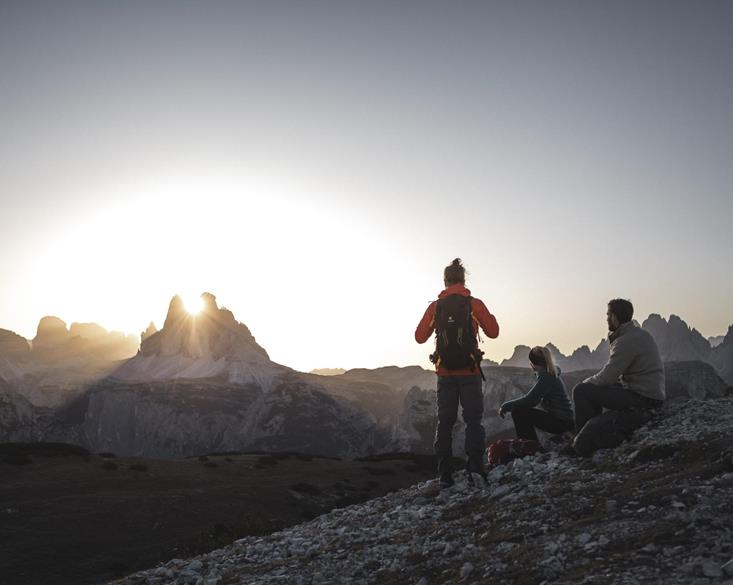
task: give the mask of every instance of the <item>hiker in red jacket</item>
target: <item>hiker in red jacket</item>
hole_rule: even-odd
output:
[[[452,468],[452,430],[457,418],[459,401],[466,426],[465,449],[468,460],[467,467],[469,481],[474,471],[485,478],[483,455],[485,448],[485,432],[482,425],[483,401],[481,358],[483,354],[478,347],[477,335],[480,327],[489,339],[498,337],[499,327],[496,319],[489,311],[481,300],[471,297],[470,291],[465,286],[465,270],[459,257],[443,270],[445,288],[428,307],[415,332],[415,338],[418,343],[425,343],[436,331],[436,351],[429,357],[436,366],[438,419],[435,446],[441,485],[446,486],[453,485]]]

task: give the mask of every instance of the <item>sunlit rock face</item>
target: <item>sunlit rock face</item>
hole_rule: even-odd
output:
[[[158,332],[158,330],[153,322],[151,321],[147,328],[142,332],[141,333],[141,342],[144,342],[145,340],[153,335]]]
[[[30,347],[28,341],[23,337],[11,331],[3,329],[0,329],[0,357],[11,358],[9,359],[22,358],[26,358],[30,351]]]
[[[32,350],[37,353],[54,351],[58,349],[70,340],[71,336],[66,324],[62,319],[54,316],[44,316],[39,322],[36,335],[32,341]]]
[[[231,311],[217,306],[215,296],[205,292],[202,296],[203,306],[201,311],[194,315],[187,312],[180,297],[175,295],[170,303],[163,329],[147,337],[141,346],[140,354],[144,356],[151,355],[159,355],[163,356],[178,355],[194,358],[232,359],[241,358],[247,359],[255,357],[269,359],[266,351],[258,345],[247,326],[236,321]]]
[[[121,361],[135,354],[139,346],[138,336],[126,335],[120,332],[110,332],[95,323],[72,323],[69,329],[63,320],[54,316],[46,316],[40,320],[37,331],[30,348],[28,342],[21,337],[11,332],[0,333],[0,374],[11,386],[13,391],[29,400],[35,406],[56,407],[76,397],[92,383],[109,374]]]
[[[146,330],[137,356],[123,365],[112,375],[116,378],[131,381],[161,380],[165,379],[222,377],[232,382],[246,383],[270,377],[275,366],[269,359],[267,352],[258,344],[246,325],[237,322],[231,311],[218,307],[214,295],[205,292],[202,296],[203,309],[193,316],[186,310],[180,297],[175,295],[170,302],[163,328],[159,331],[154,331],[154,325]]]
[[[315,368],[308,373],[323,376],[336,376],[344,374],[346,370],[342,368]]]
[[[129,358],[136,353],[139,345],[139,339],[135,336],[116,331],[110,332],[96,323],[80,323],[74,322],[68,329],[65,322],[56,316],[46,316],[41,319],[38,326],[36,336],[32,341],[32,352],[34,359],[55,361],[83,359],[89,361],[110,360],[119,360]]]

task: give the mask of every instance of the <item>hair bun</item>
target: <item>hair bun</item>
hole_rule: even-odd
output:
[[[453,266],[457,267],[462,266],[462,260],[459,258],[455,258],[452,263],[452,267]]]

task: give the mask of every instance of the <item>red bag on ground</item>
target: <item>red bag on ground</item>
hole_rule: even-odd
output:
[[[515,459],[535,454],[544,450],[538,441],[523,439],[503,439],[493,442],[487,449],[487,456],[489,466],[505,464]]]

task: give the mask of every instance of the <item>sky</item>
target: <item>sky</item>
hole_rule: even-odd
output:
[[[69,323],[94,321],[111,330],[139,333],[152,321],[161,328],[170,298],[177,293],[188,299],[208,290],[250,328],[272,359],[298,369],[427,364],[431,346],[415,344],[413,329],[442,286],[442,269],[459,256],[469,270],[467,285],[499,319],[500,337],[481,344],[489,359],[508,358],[515,345],[554,343],[567,354],[583,343],[593,346],[606,334],[605,303],[616,296],[633,300],[637,316],[678,314],[706,336],[723,334],[733,321],[733,272],[730,268],[733,207],[733,6],[728,2],[224,2],[0,2],[0,326],[32,339],[40,316],[55,315]]]

